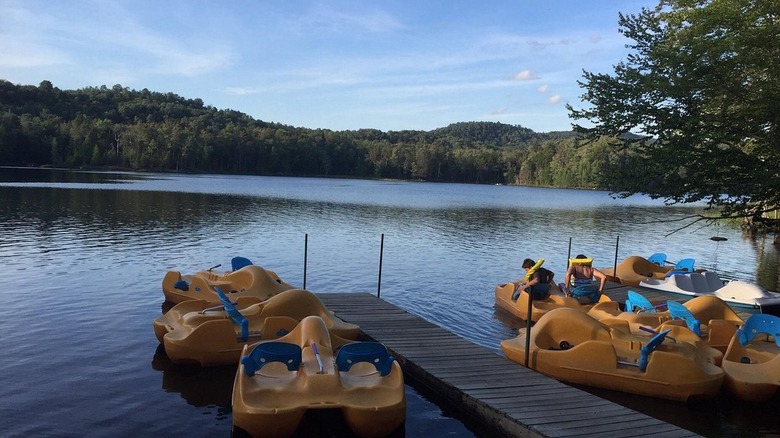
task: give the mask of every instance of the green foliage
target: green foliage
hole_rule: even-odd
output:
[[[600,186],[599,172],[605,159],[597,145],[581,145],[572,132],[541,134],[519,126],[486,122],[464,122],[431,131],[383,131],[368,129],[350,131],[312,130],[256,120],[240,112],[207,107],[201,99],[186,99],[171,93],[130,90],[119,85],[109,88],[105,86],[63,91],[46,81],[37,86],[16,85],[0,80],[0,164],[86,166],[106,166],[141,170],[281,175],[362,177],[493,184],[500,183],[591,188]]]
[[[780,3],[776,0],[665,0],[652,10],[644,9],[636,15],[621,15],[619,22],[622,34],[634,41],[629,47],[634,51],[616,67],[613,75],[585,72],[581,86],[585,91],[582,99],[593,106],[581,109],[569,108],[572,118],[589,121],[594,127],[577,129],[595,139],[604,136],[615,138],[633,130],[645,133],[648,137],[624,136],[622,145],[611,145],[614,153],[607,166],[608,186],[624,196],[640,192],[672,203],[705,202],[712,208],[718,208],[723,217],[744,217],[760,221],[761,214],[780,206],[780,42]]]

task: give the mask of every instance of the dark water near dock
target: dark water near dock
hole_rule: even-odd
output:
[[[778,290],[778,248],[770,240],[746,238],[736,228],[693,226],[667,237],[680,223],[651,221],[682,218],[696,211],[640,198],[616,201],[603,192],[447,184],[239,176],[192,176],[125,173],[66,172],[53,170],[0,168],[0,265],[4,274],[1,345],[5,357],[0,363],[0,424],[4,436],[223,436],[230,435],[233,368],[176,367],[160,352],[150,324],[162,311],[161,279],[169,268],[190,273],[242,255],[279,274],[287,283],[303,285],[304,237],[308,233],[307,289],[317,292],[376,292],[381,234],[385,235],[381,289],[382,298],[497,352],[501,340],[514,336],[518,323],[493,309],[494,285],[519,278],[519,264],[524,257],[547,259],[546,266],[562,278],[571,236],[573,253],[586,252],[600,267],[613,265],[616,239],[620,235],[619,257],[663,251],[673,260],[692,256],[700,267],[716,270],[724,276],[758,282],[770,290]],[[780,411],[777,400],[759,408],[716,400],[704,408],[611,393],[622,404],[708,436],[778,436]],[[407,388],[409,406],[405,436],[471,436],[475,433],[412,389]],[[323,436],[340,436],[337,422],[321,431]],[[720,243],[709,239],[715,235],[729,239]]]

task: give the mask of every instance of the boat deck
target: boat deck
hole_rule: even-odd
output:
[[[327,293],[319,295],[324,304],[346,322],[358,324],[366,337],[384,343],[402,365],[407,382],[434,395],[437,401],[456,413],[481,435],[488,436],[533,437],[613,437],[638,436],[693,437],[697,434],[572,387],[510,361],[503,356],[467,340],[368,293]],[[615,301],[619,299],[622,286],[610,284],[615,293]]]

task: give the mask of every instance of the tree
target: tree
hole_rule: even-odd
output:
[[[614,74],[585,72],[580,85],[585,91],[581,98],[592,105],[581,109],[567,106],[572,119],[589,121],[590,127],[574,124],[575,130],[593,138],[609,136],[623,140],[613,153],[620,155],[610,173],[609,185],[618,197],[641,193],[673,203],[706,202],[709,208],[718,209],[720,218],[744,218],[749,221],[771,221],[761,215],[780,207],[780,51],[780,0],[663,0],[653,9],[644,9],[636,15],[619,15],[620,32],[634,42],[626,46],[633,51],[614,68]],[[625,135],[633,130],[647,136]]]

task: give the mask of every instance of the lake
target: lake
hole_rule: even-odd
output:
[[[777,246],[768,238],[746,236],[734,226],[697,223],[684,228],[701,207],[672,207],[641,196],[615,201],[606,192],[499,186],[340,179],[62,171],[51,169],[0,168],[0,264],[3,270],[2,350],[7,358],[0,362],[0,428],[5,436],[101,436],[110,435],[227,436],[231,428],[230,396],[235,367],[199,368],[172,365],[161,350],[150,325],[162,310],[161,280],[167,269],[190,273],[220,264],[227,270],[231,257],[241,255],[276,273],[287,282],[302,287],[317,292],[380,292],[383,299],[499,353],[501,340],[515,336],[521,324],[494,308],[494,286],[520,278],[523,258],[540,259],[562,280],[568,253],[592,256],[597,266],[609,267],[626,256],[666,252],[671,260],[693,257],[698,267],[717,271],[721,276],[752,281],[777,291],[780,272]],[[757,407],[720,399],[700,404],[682,404],[602,391],[600,395],[707,436],[779,436],[780,405],[777,400]],[[473,436],[481,433],[452,417],[413,388],[407,387],[409,410],[403,436]],[[301,431],[302,436],[341,436],[344,425],[316,414]],[[383,238],[381,285],[378,281],[381,242]]]

